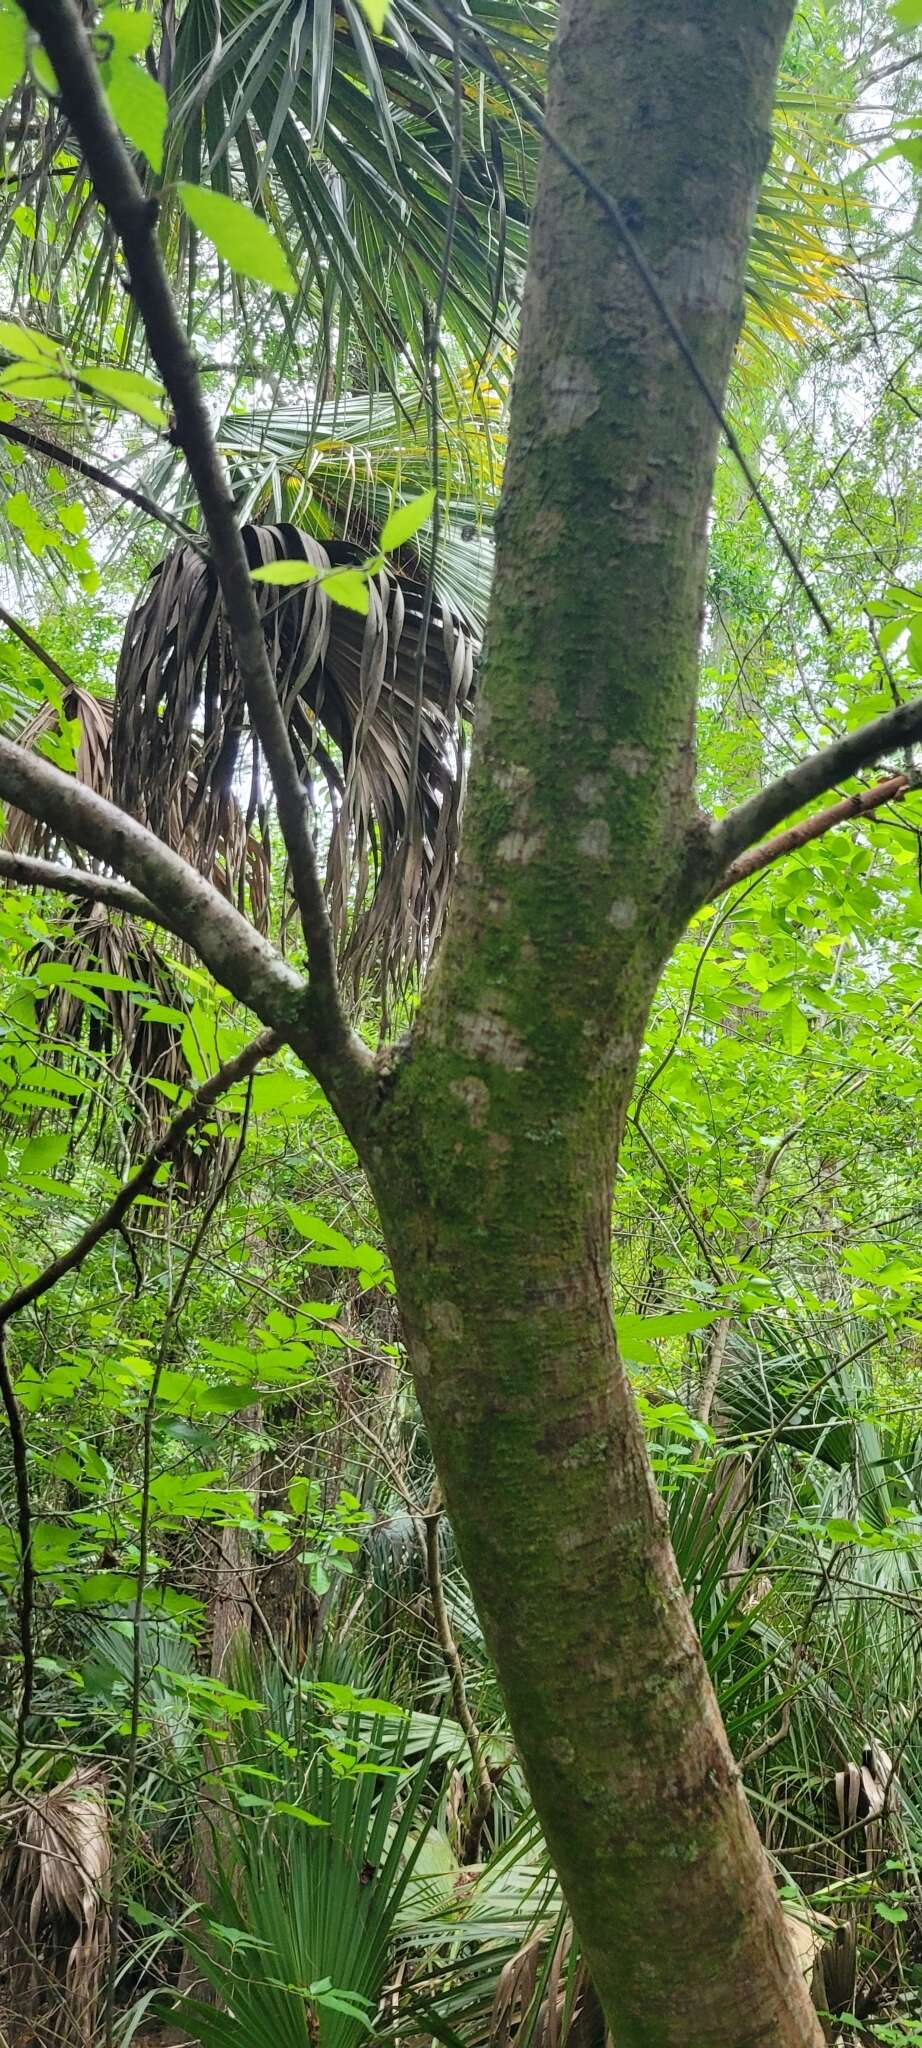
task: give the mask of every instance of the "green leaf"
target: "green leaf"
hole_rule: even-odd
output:
[[[375,34],[382,34],[389,9],[389,0],[359,0],[362,10]]]
[[[321,578],[321,588],[338,604],[364,615],[368,614],[369,606],[368,582],[362,571],[358,569],[338,569]]]
[[[25,49],[26,27],[25,17],[16,5],[11,10],[0,13],[0,98],[5,99],[10,96],[22,77],[25,69]]]
[[[109,39],[119,52],[131,56],[142,56],[152,42],[154,29],[154,16],[151,12],[111,5],[104,9],[95,33]]]
[[[93,366],[80,366],[76,372],[81,383],[89,386],[91,390],[156,426],[162,426],[168,417],[162,398],[162,388],[153,380],[138,372],[128,370]]]
[[[47,1133],[35,1136],[27,1142],[21,1155],[19,1166],[20,1177],[26,1181],[50,1171],[58,1164],[68,1149],[67,1134]]]
[[[325,1827],[330,1824],[324,1819],[297,1805],[284,1801],[274,1803],[274,1811],[295,1818],[312,1827]]]
[[[36,216],[34,208],[26,203],[21,203],[14,208],[12,218],[25,239],[34,241],[36,232]],[[0,15],[0,29],[4,18]]]
[[[65,531],[73,535],[80,535],[84,532],[86,525],[86,516],[82,505],[76,502],[61,507],[58,513],[59,522]]]
[[[911,30],[922,24],[922,0],[895,0],[895,4],[890,8],[891,17],[897,27],[904,30]]]
[[[380,547],[386,552],[397,549],[411,538],[431,516],[434,507],[436,494],[434,489],[430,489],[392,512],[384,525],[380,538]]]
[[[898,1925],[905,1923],[908,1917],[906,1908],[883,1901],[877,1901],[874,1908],[875,1914],[889,1924]]]
[[[34,76],[39,85],[49,94],[58,97],[60,89],[56,73],[42,45],[33,44],[29,53],[30,64]]]
[[[146,70],[117,49],[101,69],[112,114],[126,138],[146,159],[155,173],[162,171],[165,133],[168,119],[168,103],[163,89]]]
[[[267,223],[247,206],[205,187],[182,182],[177,186],[181,202],[193,225],[211,241],[217,252],[235,271],[283,292],[295,292],[297,286],[284,250]]]
[[[28,330],[10,321],[0,320],[0,348],[10,355],[22,360],[35,361],[48,360],[59,365],[63,360],[59,347],[45,335]]]
[[[251,573],[253,581],[280,586],[291,586],[316,579],[324,573],[314,565],[299,559],[282,559],[253,569]]]
[[[8,367],[0,376],[0,388],[9,391],[16,397],[45,401],[70,396],[71,384],[52,363],[45,368],[35,363],[18,363]]]

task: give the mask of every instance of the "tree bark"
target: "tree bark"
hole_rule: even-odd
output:
[[[617,1150],[650,999],[700,884],[702,826],[694,805],[694,711],[716,428],[610,225],[546,149],[532,238],[486,660],[460,872],[443,952],[408,1043],[381,1082],[380,1103],[361,1140],[394,1261],[412,1364],[445,1492],[535,1800],[617,2048],[812,2048],[821,2038],[717,1710],[672,1554],[632,1395],[615,1347],[610,1286],[610,1211]],[[723,391],[738,330],[744,261],[759,179],[767,159],[772,95],[790,0],[563,0],[549,96],[549,126],[618,203],[714,389]]]

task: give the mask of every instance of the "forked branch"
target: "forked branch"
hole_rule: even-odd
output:
[[[781,858],[820,837],[843,822],[872,813],[887,803],[900,801],[912,785],[906,773],[899,773],[825,808],[764,842],[751,847],[731,863],[711,892],[712,897],[717,897],[735,885],[754,876]]]
[[[922,737],[922,696],[900,706],[825,747],[776,779],[713,826],[709,836],[707,885],[701,900],[729,884],[719,880],[739,857],[796,811],[894,750],[908,747]]]

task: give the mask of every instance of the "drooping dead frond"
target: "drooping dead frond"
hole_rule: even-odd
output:
[[[51,700],[43,702],[17,737],[19,744],[31,751],[44,751],[49,743],[62,743],[66,737],[73,741],[75,778],[109,801],[115,795],[112,740],[113,704],[76,685],[64,693],[60,710]],[[220,809],[207,867],[210,880],[227,895],[238,893],[245,876],[249,914],[259,929],[264,930],[268,919],[268,864],[262,843],[245,825],[242,810],[230,791]],[[10,807],[4,843],[13,851],[53,859],[62,855],[79,864],[87,861],[82,849],[65,841],[45,822]],[[188,749],[186,788],[178,783],[173,807],[160,833],[172,846],[182,845],[184,814],[192,803],[203,771],[194,736]]]
[[[45,2014],[52,2039],[88,2048],[93,2038],[96,2010],[108,1948],[108,1889],[111,1849],[104,1774],[98,1766],[76,1769],[53,1790],[11,1803],[2,1816],[8,1835],[0,1866],[0,1889],[5,1909],[5,1966],[17,1990],[17,2009],[31,2018],[38,2035]]]
[[[318,778],[329,792],[332,816],[326,855],[328,893],[336,936],[356,976],[371,959],[422,963],[442,929],[458,841],[463,784],[462,724],[472,693],[475,647],[472,638],[436,601],[424,651],[417,787],[409,791],[415,723],[416,669],[424,591],[418,576],[385,569],[372,581],[366,618],[338,605],[313,581],[289,588],[258,585],[258,598],[280,700],[309,797]],[[119,666],[113,736],[115,798],[209,873],[230,799],[244,783],[245,836],[262,816],[265,798],[259,749],[249,728],[214,571],[196,550],[181,546],[162,561],[128,619]],[[290,526],[250,527],[243,532],[252,566],[292,556],[322,569],[355,561],[355,550],[345,543],[321,545]],[[246,879],[228,844],[229,887],[242,896]]]

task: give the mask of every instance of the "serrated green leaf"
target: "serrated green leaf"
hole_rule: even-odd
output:
[[[154,27],[154,16],[150,12],[112,4],[104,9],[97,27],[96,34],[109,38],[119,52],[129,56],[142,56],[152,42]]]
[[[145,69],[117,49],[101,69],[112,114],[125,137],[146,159],[155,173],[162,171],[165,132],[168,118],[168,103],[162,87]]]
[[[84,532],[86,524],[86,516],[82,506],[77,502],[61,507],[58,513],[59,522],[66,532],[73,535],[80,535]]]
[[[297,288],[285,251],[266,221],[244,204],[202,186],[181,182],[178,191],[183,207],[195,227],[211,241],[217,252],[235,271],[283,292],[294,292]]]
[[[380,545],[383,551],[388,552],[396,549],[407,542],[431,516],[434,507],[436,494],[433,488],[392,511],[384,526],[380,538]]]
[[[364,574],[357,568],[336,570],[321,578],[321,588],[338,604],[364,615],[368,613],[369,607],[368,583]]]
[[[9,98],[24,74],[26,57],[25,49],[26,21],[19,8],[14,6],[11,10],[0,13],[0,98]]]
[[[316,579],[324,573],[314,565],[300,559],[283,559],[252,569],[252,580],[268,584],[283,586],[291,586]]]

